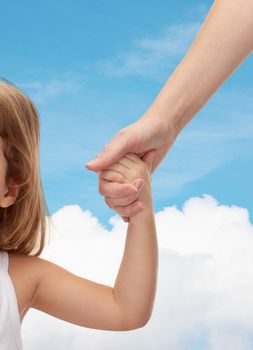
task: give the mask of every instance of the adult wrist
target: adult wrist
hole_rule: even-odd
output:
[[[170,138],[171,145],[174,143],[178,135],[183,127],[182,120],[183,119],[181,110],[180,106],[175,103],[175,101],[171,102],[169,100],[165,101],[161,101],[157,98],[145,113],[143,117],[152,118],[159,118],[162,125],[162,129],[167,131],[166,133]]]

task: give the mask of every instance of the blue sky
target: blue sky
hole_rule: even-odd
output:
[[[106,207],[97,189],[97,175],[83,168],[83,164],[92,158],[117,131],[139,118],[152,102],[166,80],[186,52],[213,1],[159,1],[139,2],[95,1],[38,1],[11,1],[2,5],[2,26],[0,35],[1,55],[1,75],[19,86],[33,99],[40,113],[41,123],[41,173],[48,205],[51,213],[66,204],[75,203],[84,208],[88,208],[105,224],[114,211]],[[219,201],[246,207],[252,214],[252,139],[252,94],[251,77],[253,72],[252,57],[249,57],[178,137],[177,143],[154,175],[155,206],[157,210],[172,204],[180,206],[188,197],[205,193],[214,195]]]

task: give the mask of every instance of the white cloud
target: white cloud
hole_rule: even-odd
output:
[[[159,247],[159,273],[157,293],[153,315],[147,326],[141,329],[129,332],[108,332],[83,328],[67,323],[35,310],[30,310],[22,325],[25,349],[69,349],[112,350],[116,349],[129,350],[149,349],[153,350],[174,350],[200,348],[198,344],[204,343],[205,350],[252,350],[253,305],[252,301],[253,285],[253,256],[252,252],[253,242],[253,227],[249,221],[248,213],[246,209],[235,206],[220,205],[213,197],[204,194],[203,198],[191,198],[186,202],[181,210],[176,207],[167,207],[156,214],[156,219]],[[54,229],[51,243],[41,256],[58,264],[78,275],[103,283],[113,285],[122,256],[127,225],[116,215],[108,221],[113,226],[110,231],[106,230],[88,210],[84,211],[77,205],[63,207],[53,215]]]
[[[197,34],[208,13],[210,6],[202,2],[191,7],[185,9],[185,18],[191,18],[183,23],[177,24],[171,24],[167,26],[158,34],[152,36],[137,38],[132,41],[132,47],[128,50],[124,49],[110,58],[98,62],[97,66],[100,71],[106,75],[118,77],[131,75],[138,76],[142,76],[163,82],[168,75],[168,70],[173,69],[189,48]]]
[[[99,63],[98,66],[101,71],[105,74],[114,76],[139,75],[151,78],[164,80],[164,79],[168,74],[168,70],[175,66],[179,59],[181,59],[188,49],[191,43],[199,30],[201,23],[196,21],[197,22],[183,24],[171,25],[164,29],[163,33],[160,36],[137,39],[133,41],[134,48],[130,51],[119,54],[114,58]]]
[[[35,103],[40,103],[40,104],[44,103],[53,98],[70,94],[72,94],[80,90],[84,83],[80,79],[77,74],[72,72],[68,72],[59,76],[61,77],[51,79],[46,81],[41,80],[23,83],[17,85],[28,91],[31,97]]]

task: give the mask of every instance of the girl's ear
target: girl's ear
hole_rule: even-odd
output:
[[[9,184],[3,197],[0,204],[0,207],[6,208],[10,206],[15,203],[15,201],[19,193],[19,187],[15,184]]]

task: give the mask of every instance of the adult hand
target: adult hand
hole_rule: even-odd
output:
[[[124,155],[130,152],[135,153],[146,163],[154,156],[154,150],[156,155],[153,160],[152,172],[155,170],[167,153],[174,141],[174,137],[172,129],[170,128],[166,119],[149,113],[146,113],[142,118],[118,132],[111,140],[109,144],[105,145],[103,152],[97,155],[97,158],[85,165],[88,169],[99,173],[99,193],[105,197],[105,201],[109,207],[116,210],[122,217],[130,217],[140,212],[143,208],[138,204],[142,202],[135,200],[139,197],[143,183],[143,179],[135,180],[132,184],[126,183],[120,183],[119,179],[115,178],[115,182],[109,181],[103,178],[103,171],[110,167],[125,156]],[[125,222],[129,220],[124,218]],[[138,189],[138,181],[140,186]]]

